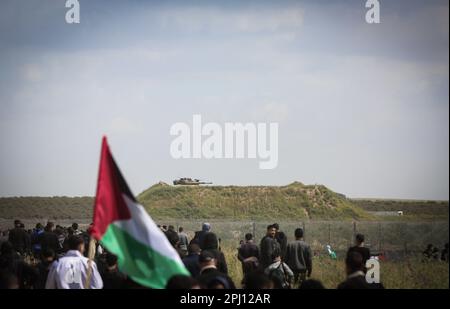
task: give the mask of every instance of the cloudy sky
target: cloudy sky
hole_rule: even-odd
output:
[[[178,177],[202,178],[218,184],[284,185],[296,180],[308,184],[319,183],[352,197],[371,197],[429,199],[449,199],[449,1],[385,0],[381,1],[381,24],[366,24],[365,19],[365,1],[155,1],[81,0],[81,24],[65,23],[65,0],[1,0],[0,5],[0,196],[31,195],[95,195],[101,137],[106,134],[116,159],[132,189],[137,194],[159,180],[169,182]],[[170,154],[170,127],[176,122],[192,123],[192,115],[199,113],[205,122],[279,122],[279,160],[276,170],[260,170],[256,159],[225,160],[173,159]]]

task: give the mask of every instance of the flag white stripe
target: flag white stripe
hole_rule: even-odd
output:
[[[128,233],[139,242],[150,247],[162,255],[183,265],[183,264],[177,252],[172,246],[163,232],[159,229],[150,216],[143,207],[130,199],[124,194],[122,194],[123,197],[131,214],[131,218],[127,220],[117,220],[112,223]]]

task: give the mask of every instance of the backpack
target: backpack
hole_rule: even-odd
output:
[[[290,283],[287,278],[283,263],[279,263],[281,264],[279,266],[275,268],[270,270],[269,274],[269,278],[271,279],[283,289],[289,289],[290,287]]]

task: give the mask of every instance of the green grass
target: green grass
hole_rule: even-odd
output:
[[[152,216],[158,218],[183,218],[187,219],[202,218],[206,219],[215,218],[243,220],[286,219],[310,220],[319,219],[335,219],[350,220],[371,219],[370,215],[342,196],[320,185],[304,185],[297,182],[286,186],[171,186],[164,184],[158,184],[151,187],[139,195],[138,199]]]

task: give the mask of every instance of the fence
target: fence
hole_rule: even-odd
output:
[[[429,243],[442,249],[449,238],[449,222],[366,222],[320,221],[288,222],[278,221],[281,230],[288,236],[288,240],[294,239],[294,232],[297,227],[303,228],[305,239],[317,255],[325,252],[325,247],[328,243],[341,256],[354,242],[355,234],[360,233],[365,235],[365,245],[375,252],[383,253],[387,258],[394,259],[409,255],[418,254],[422,252]],[[221,240],[223,245],[238,247],[239,241],[244,239],[245,233],[252,233],[258,242],[265,235],[267,226],[274,222],[226,221],[209,220],[213,230]],[[181,225],[190,237],[194,236],[194,231],[201,229],[202,221],[187,221],[180,220],[159,222],[158,224],[174,225],[177,229]]]
[[[420,254],[429,243],[442,249],[449,239],[449,221],[429,222],[396,222],[382,221],[378,222],[368,221],[358,221],[354,222],[346,221],[278,221],[281,230],[288,236],[288,240],[294,239],[294,230],[299,227],[304,229],[305,239],[311,246],[316,254],[325,253],[325,247],[328,243],[341,257],[354,240],[354,236],[358,233],[365,234],[365,244],[373,252],[384,253],[388,259],[395,259],[410,255]],[[211,223],[212,231],[216,233],[224,246],[239,247],[239,241],[244,239],[245,233],[252,233],[257,242],[266,234],[266,226],[274,222],[254,221],[210,220],[205,220]],[[203,220],[156,220],[158,224],[173,225],[176,229],[181,225],[192,239],[195,231],[200,230]],[[73,222],[78,222],[82,228],[86,228],[90,220],[84,219],[74,220],[54,220],[55,223],[68,226]],[[27,228],[32,228],[39,221],[45,224],[46,220],[27,219],[23,220]],[[4,229],[12,226],[11,220],[0,219],[0,225]]]

